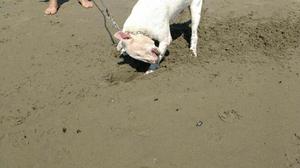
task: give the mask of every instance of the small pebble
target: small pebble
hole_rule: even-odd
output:
[[[67,129],[68,128],[62,128],[63,133],[66,133]]]
[[[160,99],[156,98],[155,97],[154,101],[158,101]]]
[[[196,127],[200,127],[204,124],[203,123],[202,121],[198,121],[196,124]]]
[[[78,134],[82,132],[80,129],[77,129],[76,132]]]

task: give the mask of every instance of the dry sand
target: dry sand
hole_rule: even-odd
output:
[[[81,8],[75,0],[64,2],[56,16],[43,16],[46,2],[23,0],[0,0],[0,168],[166,168],[300,168],[300,57],[300,0],[209,0],[205,1],[200,33],[198,58],[191,58],[186,39],[189,34],[188,24],[177,24],[172,26],[174,41],[170,47],[168,56],[162,64],[162,68],[153,74],[146,76],[141,72],[146,66],[132,61],[128,64],[118,65],[117,54],[104,25],[103,17],[96,8],[88,10]],[[105,0],[115,18],[119,23],[123,23],[136,0]],[[188,10],[175,23],[183,23],[189,21]],[[114,30],[108,23],[108,27],[113,34]]]

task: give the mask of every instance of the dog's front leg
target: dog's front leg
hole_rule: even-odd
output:
[[[160,53],[159,58],[156,64],[151,64],[149,68],[148,69],[145,74],[149,74],[153,72],[160,67],[159,66],[160,63],[163,59],[165,55],[167,48],[170,44],[172,40],[171,34],[169,33],[168,37],[164,40],[159,43],[159,51]]]
[[[197,50],[198,32],[198,27],[200,22],[201,16],[201,12],[203,0],[193,0],[190,7],[191,8],[192,22],[192,32],[191,41],[191,45],[190,49],[191,49],[195,57],[197,57]]]

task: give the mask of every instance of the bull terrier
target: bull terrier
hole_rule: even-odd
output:
[[[125,22],[122,31],[115,33],[114,37],[120,40],[117,47],[117,51],[126,52],[130,56],[134,58],[151,64],[146,74],[148,74],[152,72],[159,67],[159,63],[163,58],[167,49],[170,44],[172,40],[170,29],[170,22],[174,20],[185,8],[190,7],[191,15],[192,26],[191,43],[190,49],[192,50],[194,56],[197,57],[197,45],[198,37],[197,30],[200,22],[203,0],[139,0],[134,6],[129,16]],[[154,40],[156,40],[159,42],[159,46],[156,48]]]

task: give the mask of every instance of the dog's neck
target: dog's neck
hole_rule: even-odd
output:
[[[139,35],[140,34],[145,36],[150,37],[147,33],[140,31],[130,32],[132,31],[127,31],[125,32],[133,35]]]

